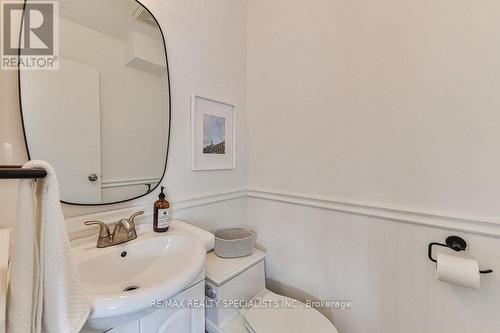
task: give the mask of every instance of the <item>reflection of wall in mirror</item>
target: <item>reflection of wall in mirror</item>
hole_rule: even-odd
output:
[[[125,66],[125,46],[124,41],[68,20],[61,17],[60,24],[60,56],[97,68],[99,72],[101,108],[101,130],[102,182],[112,182],[156,178],[160,177],[164,168],[166,150],[167,112],[166,74],[157,75]],[[102,190],[102,201],[106,202],[123,199],[124,188],[110,186]],[[145,193],[148,187],[145,183],[143,186],[131,186],[130,191],[137,195]]]
[[[100,179],[90,183],[87,178],[91,173],[100,174],[101,165],[99,72],[96,68],[66,59],[60,58],[58,70],[50,71],[45,70],[29,71],[23,71],[21,77],[25,127],[27,134],[31,158],[48,160],[57,172],[59,183],[65,185],[60,188],[61,197],[68,202],[93,203],[101,201]]]

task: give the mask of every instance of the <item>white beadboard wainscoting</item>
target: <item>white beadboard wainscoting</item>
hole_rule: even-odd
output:
[[[207,230],[228,226],[244,225],[256,230],[258,244],[267,251],[266,270],[268,287],[273,291],[300,299],[339,300],[351,300],[352,308],[348,310],[320,310],[334,322],[340,333],[500,333],[500,240],[497,236],[499,227],[492,221],[470,218],[449,217],[433,213],[413,212],[407,210],[344,202],[253,188],[253,189],[215,193],[172,201],[172,216]],[[442,241],[451,233],[463,237],[468,243],[467,252],[454,254],[475,258],[483,268],[492,268],[494,273],[481,277],[481,289],[472,290],[437,281],[435,277],[436,265],[427,259],[427,244],[432,241]],[[81,219],[77,216],[67,219],[69,231],[82,230]],[[122,209],[125,217],[131,210],[150,209],[149,204]],[[106,219],[106,213],[96,213],[96,217]],[[143,218],[148,222],[148,212]]]
[[[483,224],[475,220],[464,221],[454,229],[455,219],[441,216],[437,220],[451,228],[442,228],[430,226],[433,222],[424,222],[415,219],[420,216],[434,216],[429,214],[405,212],[404,218],[390,216],[393,212],[384,208],[342,205],[325,201],[320,205],[317,198],[310,198],[260,191],[249,191],[247,203],[247,223],[256,229],[258,235],[257,242],[267,250],[266,270],[268,287],[274,291],[299,298],[312,298],[324,300],[351,300],[353,307],[349,310],[322,310],[342,333],[477,333],[481,332],[500,333],[500,239],[475,233],[472,229]],[[476,291],[436,281],[436,265],[427,258],[427,244],[432,241],[444,241],[445,237],[452,234],[462,236],[468,243],[467,252],[456,254],[476,258],[482,267],[494,269],[494,273],[481,277],[481,288]],[[485,233],[484,229],[478,228],[478,233]],[[471,232],[462,232],[455,229],[465,229]]]

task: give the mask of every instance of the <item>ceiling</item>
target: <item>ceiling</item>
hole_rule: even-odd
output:
[[[161,36],[159,29],[136,20],[133,15],[139,7],[145,8],[134,0],[58,0],[59,4],[59,16],[102,33],[112,36],[121,40],[125,39],[131,31],[137,31],[160,40]]]

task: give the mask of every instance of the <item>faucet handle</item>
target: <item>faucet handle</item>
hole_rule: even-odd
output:
[[[87,221],[83,223],[88,226],[93,225],[100,225],[99,238],[105,238],[110,237],[111,234],[109,229],[108,225],[100,221]]]
[[[132,223],[131,224],[135,226],[135,222],[134,221],[135,217],[139,216],[140,215],[144,214],[144,211],[139,211],[135,213],[130,216],[128,220]]]

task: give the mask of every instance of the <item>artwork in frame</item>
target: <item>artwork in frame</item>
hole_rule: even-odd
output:
[[[192,95],[191,102],[191,164],[192,170],[212,170],[231,169],[235,167],[235,105],[196,95]]]

